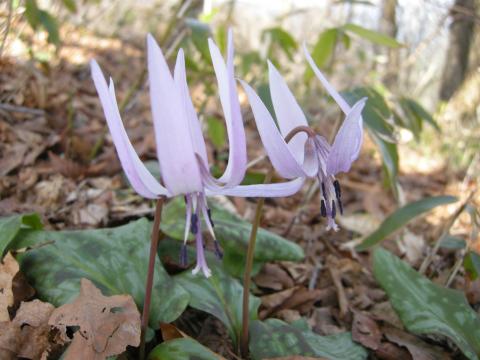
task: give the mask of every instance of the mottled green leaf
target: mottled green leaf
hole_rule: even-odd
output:
[[[16,215],[5,217],[0,217],[0,259],[2,258],[5,251],[9,246],[10,243],[15,237],[21,228],[29,228],[33,229],[38,230],[42,229],[42,225],[41,220],[38,214],[32,213],[33,214]]]
[[[373,30],[371,30],[355,24],[350,23],[343,26],[343,30],[347,32],[353,33],[373,43],[384,46],[395,48],[402,46],[398,41],[391,37]]]
[[[260,360],[268,358],[293,356],[298,355],[310,357],[319,357],[338,360],[355,360],[366,359],[367,355],[366,351],[360,346],[353,342],[350,333],[344,333],[328,336],[321,336],[301,326],[290,325],[282,321],[275,319],[269,319],[263,322],[261,321],[255,321],[251,323],[250,330],[250,338],[249,349],[253,360]]]
[[[242,306],[242,302],[243,288],[241,283],[236,279],[226,274],[222,267],[221,262],[214,257],[210,252],[207,252],[207,260],[213,274],[208,279],[201,274],[194,275],[189,270],[175,276],[175,280],[185,288],[190,294],[191,299],[189,305],[194,308],[208,313],[216,317],[224,323],[234,344],[237,344],[241,332]],[[251,320],[257,319],[257,314],[260,303],[260,299],[250,295],[249,308],[249,316]]]
[[[212,212],[212,216],[215,226],[214,230],[217,238],[222,246],[226,256],[224,258],[226,262],[233,257],[244,259],[247,249],[251,228],[251,224],[226,210],[218,205],[213,199],[209,201]],[[282,237],[264,229],[258,229],[256,245],[254,255],[254,261],[260,263],[279,260],[292,261],[301,261],[304,257],[304,253],[301,247],[294,243]],[[185,223],[185,205],[181,198],[177,198],[170,201],[164,208],[163,217],[161,228],[164,233],[175,239],[183,239]],[[236,263],[233,267],[238,268],[242,264]],[[240,263],[244,264],[244,260]]]
[[[418,273],[407,264],[389,252],[381,248],[377,248],[374,252],[373,259],[373,269],[375,277],[387,294],[392,305],[408,331],[417,334],[433,334],[446,336],[452,340],[470,360],[477,360],[480,353],[480,318],[469,305],[463,293],[459,291],[441,287]]]
[[[214,353],[206,347],[191,338],[181,338],[168,341],[156,346],[150,353],[147,359],[151,360],[218,360],[219,356]]]
[[[58,306],[72,301],[79,293],[80,278],[85,277],[94,282],[105,295],[124,294],[131,294],[139,308],[143,306],[150,242],[151,223],[145,219],[140,220],[115,228],[92,230],[64,231],[38,231],[22,230],[12,243],[12,248],[19,248],[54,241],[54,243],[31,250],[19,256],[22,271],[25,273],[41,299]],[[189,296],[187,292],[170,278],[158,260],[156,264],[150,319],[150,325],[156,329],[160,322],[171,322],[180,315],[188,304]]]
[[[450,204],[459,200],[455,197],[451,196],[438,196],[434,197],[428,197],[408,204],[398,209],[387,217],[380,225],[378,229],[364,239],[362,243],[356,248],[359,252],[365,250],[379,243],[390,235],[404,226],[413,219],[429,211],[438,206]]]
[[[317,66],[321,69],[327,66],[334,53],[335,47],[337,42],[338,32],[339,32],[337,28],[333,28],[324,31],[320,34],[311,54]],[[310,66],[307,66],[307,69],[305,73],[305,80],[308,81],[313,77],[313,72]]]
[[[464,259],[464,267],[469,276],[471,280],[475,281],[480,275],[480,255],[473,251],[469,251],[466,255]]]

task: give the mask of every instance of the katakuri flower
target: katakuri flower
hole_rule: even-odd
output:
[[[131,185],[138,194],[146,198],[155,199],[162,196],[169,197],[183,195],[186,203],[186,224],[184,242],[180,257],[182,263],[186,266],[187,256],[186,243],[189,232],[193,233],[196,239],[197,263],[193,271],[194,275],[200,271],[207,277],[211,275],[205,257],[201,227],[201,216],[214,239],[216,254],[220,257],[221,251],[213,230],[213,223],[207,203],[206,196],[220,194],[242,196],[258,196],[258,190],[247,187],[236,188],[244,178],[247,162],[245,135],[234,75],[233,62],[234,50],[231,30],[229,32],[226,64],[215,43],[209,39],[209,48],[218,84],[219,94],[225,117],[230,151],[227,166],[222,176],[217,179],[210,174],[206,149],[200,123],[192,103],[187,84],[183,50],[178,51],[173,77],[160,48],[152,36],[147,36],[150,95],[157,152],[162,179],[162,183],[155,179],[140,160],[129,139],[120,116],[112,79],[108,85],[96,61],[91,61],[92,76],[100,98],[110,132],[123,169]],[[274,184],[267,190],[278,196],[290,195],[298,191],[303,182],[297,179],[286,183]]]
[[[315,74],[345,114],[346,118],[336,135],[332,145],[322,136],[317,134],[309,127],[305,116],[283,78],[273,64],[269,62],[269,81],[271,97],[279,129],[268,110],[254,90],[246,83],[242,81],[243,86],[248,97],[263,144],[274,167],[280,175],[287,179],[304,178],[317,178],[320,185],[321,197],[321,215],[327,218],[327,229],[338,229],[335,219],[337,212],[343,213],[342,195],[340,185],[335,176],[342,172],[348,172],[352,164],[358,157],[363,140],[363,122],[361,114],[367,99],[361,99],[351,108],[340,94],[334,89],[317,67],[306,48],[304,48],[307,59]]]

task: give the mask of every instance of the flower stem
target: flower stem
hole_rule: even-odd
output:
[[[162,196],[157,200],[156,205],[154,219],[151,236],[151,241],[149,261],[147,274],[146,287],[141,324],[141,331],[140,354],[139,359],[143,360],[145,357],[145,337],[148,326],[150,307],[152,290],[153,284],[155,263],[157,252],[159,236],[159,229],[164,198]]]
[[[240,349],[242,357],[246,358],[248,354],[249,326],[249,304],[250,286],[254,252],[257,232],[261,221],[262,210],[265,199],[264,197],[258,199],[256,208],[254,221],[252,225],[247,251],[246,262],[244,274],[243,285],[242,321],[242,330],[240,342]],[[273,170],[270,170],[265,177],[264,183],[270,183],[273,176]]]

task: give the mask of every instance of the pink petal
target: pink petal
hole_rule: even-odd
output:
[[[147,37],[148,49],[148,66],[150,89],[150,96],[159,162],[164,183],[172,195],[183,194],[201,191],[203,187],[194,151],[194,147],[189,128],[189,122],[185,105],[182,101],[180,90],[175,84],[163,54],[153,37],[149,33]],[[182,57],[184,53],[180,51],[178,56]]]
[[[303,164],[302,166],[303,170],[308,177],[314,177],[318,174],[319,161],[316,144],[314,138],[308,138],[304,146],[304,152],[305,154]]]
[[[308,124],[304,114],[287,85],[285,81],[272,63],[268,61],[269,71],[269,77],[270,91],[273,105],[281,134],[285,137],[293,129],[299,126],[308,126]],[[304,147],[307,136],[306,134],[302,132],[295,136],[288,144],[289,147],[299,163],[302,163],[304,154]]]
[[[312,69],[317,77],[321,82],[328,92],[340,107],[342,111],[346,114],[348,114],[350,110],[350,106],[348,104],[343,98],[328,81],[316,65],[313,59],[307,49],[305,43],[303,46],[305,55]]]
[[[207,188],[206,193],[207,196],[218,195],[245,197],[281,197],[290,196],[298,192],[301,188],[305,180],[304,178],[298,178],[287,182],[268,184],[246,185],[240,185],[232,188],[224,189],[217,191],[212,191]]]
[[[242,181],[245,174],[247,161],[246,148],[245,133],[243,125],[234,75],[233,60],[233,54],[234,50],[231,30],[229,30],[228,35],[227,65],[224,60],[218,48],[213,41],[209,39],[209,47],[219,89],[220,98],[225,117],[229,144],[229,157],[227,166],[224,173],[218,180],[224,183],[226,187],[237,185]]]
[[[338,132],[331,148],[327,163],[327,173],[334,175],[340,172],[348,172],[353,162],[358,158],[363,140],[363,123],[361,113],[368,98],[363,98],[356,103],[349,112]]]
[[[96,61],[92,59],[91,64],[92,77],[100,99],[112,138],[123,169],[130,183],[137,193],[144,197],[152,199],[157,198],[162,195],[170,196],[168,190],[161,185],[151,174],[144,165],[139,158],[129,139],[122,122],[116,101],[113,83],[111,79],[109,89],[102,72]]]
[[[292,153],[276,125],[268,110],[253,89],[245,82],[241,81],[250,103],[262,142],[271,161],[273,166],[281,176],[290,179],[306,176],[303,170]]]
[[[189,92],[186,76],[184,56],[183,51],[180,49],[174,71],[174,80],[180,92],[183,106],[185,107],[189,124],[188,128],[189,128],[194,150],[196,154],[200,155],[201,159],[208,164],[208,161],[205,143],[200,123],[193,105]]]

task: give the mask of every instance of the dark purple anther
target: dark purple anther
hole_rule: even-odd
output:
[[[180,261],[180,265],[183,267],[186,267],[188,264],[187,245],[183,244],[181,249],[179,261]]]
[[[207,212],[210,224],[211,224],[212,228],[215,226],[212,219],[211,210],[210,208],[207,208]]]
[[[334,219],[336,216],[336,209],[335,202],[333,199],[332,202],[331,217]]]
[[[340,198],[339,199],[338,197],[337,202],[339,209],[341,215],[343,215],[343,205]]]
[[[340,185],[338,181],[339,180],[335,180],[333,183],[333,187],[334,185],[335,192],[337,199],[340,199],[341,197],[341,190]]]
[[[327,197],[327,196],[324,182],[322,182],[321,185],[322,194],[326,199]]]
[[[220,246],[220,245],[217,240],[214,240],[215,256],[216,254],[217,259],[221,260],[223,257],[223,252]]]
[[[192,214],[191,217],[191,223],[190,230],[192,234],[196,234],[198,230],[198,218],[197,214]]]
[[[327,217],[327,212],[325,202],[322,198],[321,203],[321,209],[320,207],[321,212],[321,216],[323,217]]]

